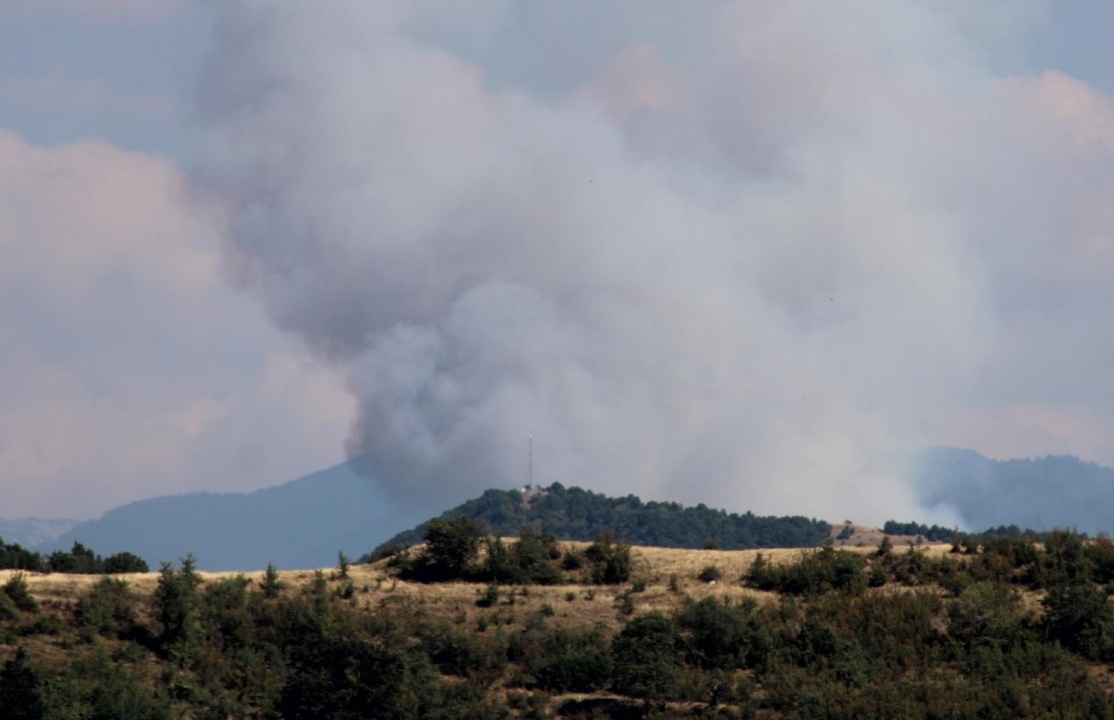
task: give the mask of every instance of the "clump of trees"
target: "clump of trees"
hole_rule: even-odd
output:
[[[75,542],[69,551],[57,550],[44,557],[42,553],[24,548],[17,543],[6,543],[0,537],[0,569],[11,569],[35,572],[47,572],[81,574],[113,574],[149,572],[149,566],[143,559],[130,552],[119,552],[105,559],[79,542]]]
[[[497,536],[488,534],[483,524],[463,514],[450,519],[434,519],[426,528],[424,549],[412,555],[409,551],[397,551],[391,560],[403,578],[425,582],[460,580],[498,584],[523,585],[527,584],[552,585],[567,582],[588,582],[598,584],[618,584],[630,580],[632,567],[631,545],[616,539],[613,532],[602,532],[594,542],[582,550],[562,549],[554,536],[529,526],[519,529],[517,540],[508,544]]]

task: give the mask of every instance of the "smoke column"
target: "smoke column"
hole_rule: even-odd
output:
[[[949,432],[964,423],[1008,325],[1000,300],[1021,288],[1029,262],[1048,254],[1044,231],[1064,208],[1025,201],[1059,180],[1055,169],[1030,188],[1019,179],[1057,165],[1032,140],[1061,132],[1047,129],[1040,78],[1008,79],[1002,71],[1040,7],[1029,3],[813,2],[588,3],[382,2],[275,3],[241,0],[224,3],[193,118],[196,180],[228,204],[227,266],[236,282],[260,298],[276,325],[298,336],[345,379],[360,406],[346,445],[351,456],[368,454],[395,495],[456,501],[487,487],[523,484],[522,441],[533,431],[534,480],[746,510],[871,520],[925,513],[892,457],[907,449],[955,439]]]

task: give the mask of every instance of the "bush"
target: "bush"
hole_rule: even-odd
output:
[[[600,535],[595,542],[585,550],[585,556],[591,564],[590,580],[597,584],[617,584],[625,582],[630,578],[631,568],[631,549],[629,545],[615,540],[613,533],[607,532]]]
[[[34,611],[38,608],[38,603],[30,593],[24,574],[21,572],[13,575],[3,587],[3,591],[17,608],[22,611]]]
[[[567,549],[562,557],[561,566],[563,570],[572,571],[578,570],[584,567],[586,561],[585,554],[571,549]]]
[[[971,585],[962,591],[956,601],[948,607],[949,624],[948,629],[950,635],[969,647],[977,644],[1003,648],[1016,638],[1021,629],[1021,597],[1015,589],[1000,583],[980,582]]]
[[[746,623],[739,612],[712,598],[706,598],[688,606],[677,616],[677,623],[683,632],[685,650],[689,661],[703,668],[730,670],[741,666],[741,660],[748,644],[749,635]]]
[[[655,704],[659,704],[670,697],[674,691],[680,664],[679,639],[675,625],[667,617],[655,612],[632,619],[612,641],[612,654],[614,665],[613,687],[619,693]]]
[[[1045,609],[1043,627],[1048,637],[1092,660],[1106,660],[1114,658],[1114,612],[1107,597],[1088,580],[1081,578],[1064,582],[1049,589],[1042,603]]]
[[[465,676],[472,670],[477,670],[482,666],[483,654],[474,635],[456,631],[445,620],[427,623],[420,627],[418,635],[421,642],[421,647],[435,666],[442,672],[450,675]]]
[[[582,629],[559,629],[550,632],[540,640],[541,652],[527,666],[536,686],[552,692],[565,693],[569,692],[584,693],[594,692],[605,687],[609,681],[612,673],[612,664],[609,650],[599,631]]]
[[[481,523],[465,515],[459,515],[452,520],[436,519],[430,521],[424,536],[427,544],[425,554],[431,564],[449,578],[457,578],[463,576],[477,556],[480,542],[485,534]]]
[[[713,565],[709,565],[702,568],[696,577],[701,581],[707,583],[715,582],[722,578],[722,571],[717,567]]]
[[[110,636],[119,636],[131,629],[135,622],[134,599],[126,581],[110,578],[104,578],[99,581],[84,595],[78,599],[75,609],[75,618],[79,625],[88,631]]]
[[[355,720],[359,718],[376,718],[380,720],[391,720],[404,717],[399,701],[403,688],[405,666],[402,657],[397,651],[350,637],[326,633],[300,644],[293,653],[294,672],[288,675],[278,702],[278,716],[289,718],[334,718],[338,720]]]
[[[35,669],[30,661],[26,650],[20,646],[14,658],[5,662],[0,671],[0,718],[7,720],[37,720],[44,717],[44,705],[40,690],[41,682]]]
[[[113,555],[104,560],[103,567],[103,573],[110,574],[145,573],[150,571],[149,567],[146,561],[131,552],[121,552]]]
[[[481,596],[476,602],[477,607],[492,607],[498,603],[500,596],[500,591],[499,586],[495,583],[488,584],[488,586],[483,596]]]
[[[8,620],[18,620],[21,616],[20,612],[16,605],[9,595],[5,592],[0,592],[0,622]]]
[[[775,566],[759,552],[743,580],[752,587],[795,595],[816,595],[836,589],[861,590],[867,585],[864,571],[865,559],[856,553],[826,547],[818,551],[804,551],[795,563]]]

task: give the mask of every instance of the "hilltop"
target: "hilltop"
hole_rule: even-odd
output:
[[[809,547],[821,545],[830,532],[830,525],[826,522],[801,516],[779,517],[732,513],[700,505],[687,507],[675,502],[643,501],[636,496],[612,497],[580,488],[555,483],[547,487],[518,490],[487,490],[478,498],[468,501],[441,514],[443,520],[462,515],[482,522],[490,533],[503,536],[514,536],[524,527],[533,527],[563,540],[591,541],[601,533],[610,531],[631,544],[667,548],[701,548],[709,546],[725,550],[759,548]],[[384,546],[408,546],[422,542],[428,521],[388,539]]]

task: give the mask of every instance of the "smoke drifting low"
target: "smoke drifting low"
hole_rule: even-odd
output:
[[[1094,385],[1094,367],[1033,390],[1059,360],[1030,341],[1078,310],[1079,336],[1064,330],[1068,346],[1085,337],[1114,349],[1114,334],[1094,335],[1089,302],[1108,299],[1110,165],[1114,118],[1105,99],[1063,75],[1003,77],[1034,13],[1027,3],[864,2],[617,2],[603,12],[590,3],[416,2],[225,2],[197,105],[195,176],[229,205],[228,260],[235,279],[262,299],[275,323],[296,335],[345,377],[360,409],[346,444],[351,455],[371,453],[398,495],[457,500],[484,488],[526,482],[526,434],[534,433],[534,480],[768,512],[878,520],[899,515],[949,521],[946,507],[927,518],[899,465],[884,459],[904,450],[941,443],[1015,452],[993,431],[1027,416],[1046,431],[1046,443],[1030,452],[1087,451],[1087,439],[1043,420],[1066,410],[1085,386],[1100,404],[1087,410],[1109,424],[1114,387]]]

